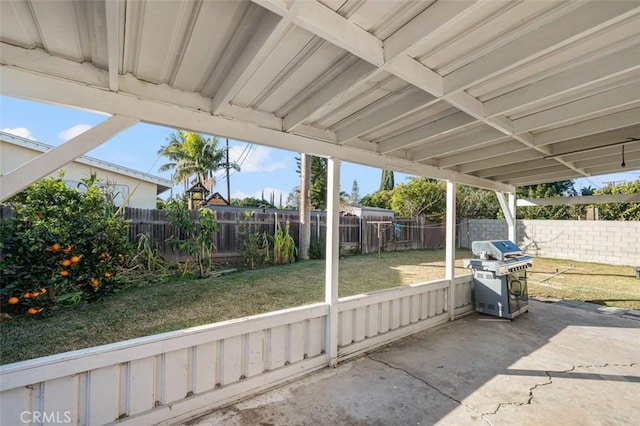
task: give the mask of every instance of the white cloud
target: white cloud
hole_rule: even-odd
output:
[[[255,145],[251,147],[248,156],[245,151],[246,145],[235,145],[229,147],[229,156],[231,160],[241,164],[241,172],[246,173],[272,172],[277,170],[286,169],[288,165],[286,161],[275,161],[272,157],[273,150],[266,147]]]
[[[86,124],[78,124],[74,126],[59,133],[58,136],[63,142],[65,142],[83,133],[89,129],[93,127],[93,126]]]
[[[18,128],[6,128],[2,129],[2,131],[16,136],[25,138],[36,141],[37,140],[31,133],[29,129],[22,127]]]

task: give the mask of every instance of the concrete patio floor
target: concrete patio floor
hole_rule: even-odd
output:
[[[576,303],[531,301],[530,312],[511,321],[475,314],[412,336],[392,345],[341,365],[334,369],[326,369],[289,384],[199,418],[188,424],[195,425],[421,425],[437,424],[456,425],[476,424],[509,425],[557,424],[568,425],[601,425],[640,424],[640,322],[630,315],[621,316],[625,311],[603,309],[596,305]]]

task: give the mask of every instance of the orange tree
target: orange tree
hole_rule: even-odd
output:
[[[116,212],[108,194],[100,185],[95,175],[83,180],[77,189],[67,187],[60,177],[43,179],[10,200],[16,216],[0,223],[0,297],[3,311],[17,313],[38,314],[57,305],[72,305],[79,302],[95,300],[115,290],[118,284],[116,278],[118,266],[129,252],[128,225]]]

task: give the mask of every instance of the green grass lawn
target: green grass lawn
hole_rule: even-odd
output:
[[[0,323],[0,362],[4,364],[127,339],[322,301],[324,297],[324,261],[308,261],[302,263],[234,273],[215,278],[203,279],[174,279],[161,283],[132,286],[100,302],[59,311],[52,316],[40,318],[22,317]],[[640,308],[640,281],[635,280],[634,268],[536,258],[529,287],[530,295],[596,301],[612,306]],[[440,250],[383,253],[380,258],[375,254],[349,257],[340,261],[340,297],[436,279],[444,278],[444,251]],[[469,273],[458,260],[456,273],[460,275]],[[566,269],[570,264],[575,266],[569,271],[547,279],[551,275]],[[469,251],[459,251],[456,256],[460,259],[469,257]]]

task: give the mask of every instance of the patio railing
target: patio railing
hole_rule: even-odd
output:
[[[83,425],[98,425],[111,423],[139,425],[178,422],[294,379],[329,365],[326,334],[329,308],[328,304],[320,303],[176,331],[0,366],[0,424],[16,424],[63,423]],[[448,298],[450,287],[446,279],[339,299],[339,359],[344,360],[448,320]],[[456,315],[472,311],[471,299],[472,281],[470,275],[455,278]]]

